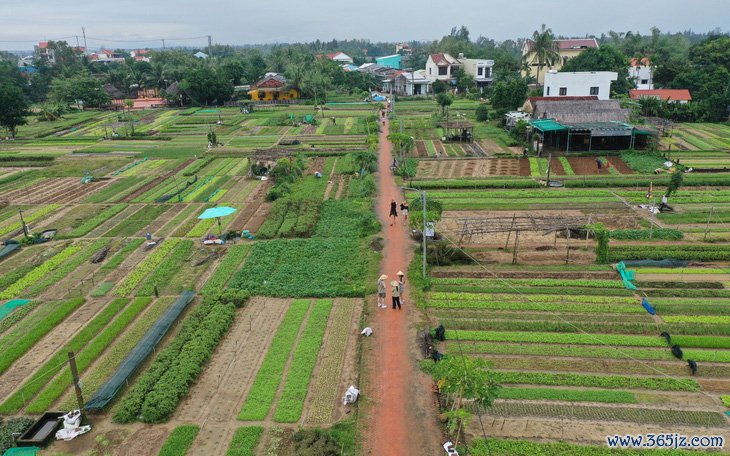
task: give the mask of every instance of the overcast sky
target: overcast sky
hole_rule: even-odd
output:
[[[32,45],[39,40],[65,38],[72,45],[85,25],[89,48],[110,47],[160,47],[159,38],[168,38],[167,45],[205,46],[205,37],[174,42],[170,39],[212,35],[214,44],[249,44],[358,38],[382,41],[432,40],[448,34],[452,26],[467,25],[473,39],[481,35],[498,40],[527,37],[544,22],[555,34],[578,37],[591,33],[598,34],[611,30],[648,32],[653,25],[664,31],[708,31],[719,27],[726,32],[730,26],[730,0],[720,0],[409,0],[404,1],[386,0],[281,0],[275,1],[241,0],[130,0],[113,2],[106,0],[0,0],[0,50],[32,50]],[[122,42],[122,40],[148,40],[135,42]]]

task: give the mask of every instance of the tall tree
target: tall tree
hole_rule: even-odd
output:
[[[10,138],[15,138],[17,127],[26,123],[25,116],[29,115],[28,106],[24,94],[20,87],[4,79],[0,79],[0,105],[3,109],[0,109],[0,126],[4,127],[8,131]]]
[[[560,57],[554,35],[551,28],[546,28],[546,24],[542,24],[541,29],[533,32],[532,43],[533,51],[538,64],[536,77],[539,84],[540,70],[547,65],[553,65]]]

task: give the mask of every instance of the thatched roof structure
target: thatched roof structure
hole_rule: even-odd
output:
[[[540,100],[536,102],[533,114],[533,119],[551,118],[563,124],[571,124],[593,122],[621,122],[625,123],[629,121],[629,109],[622,109],[618,100],[562,100],[558,98],[554,100]]]

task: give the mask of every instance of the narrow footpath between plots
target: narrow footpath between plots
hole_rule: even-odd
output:
[[[418,311],[408,297],[408,277],[406,277],[406,300],[402,310],[393,310],[390,301],[390,282],[397,279],[397,271],[407,271],[415,244],[409,239],[407,226],[403,222],[401,213],[395,226],[390,226],[388,215],[391,200],[395,200],[399,206],[404,196],[396,184],[390,168],[392,161],[391,144],[387,139],[389,128],[387,124],[381,127],[379,161],[378,192],[376,208],[383,227],[381,234],[384,240],[383,255],[380,272],[388,275],[386,309],[379,309],[375,303],[369,301],[372,327],[376,330],[368,344],[372,347],[367,363],[368,389],[362,392],[366,397],[361,438],[364,455],[381,455],[418,456],[438,454],[442,434],[437,421],[437,410],[433,399],[430,378],[420,371],[416,357],[416,330],[415,323],[418,319]]]

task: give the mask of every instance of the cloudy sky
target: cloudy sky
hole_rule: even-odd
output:
[[[609,30],[647,32],[654,25],[665,31],[707,31],[719,27],[726,32],[730,27],[730,1],[726,0],[463,0],[368,0],[356,2],[349,0],[285,0],[271,1],[249,0],[127,0],[123,2],[103,0],[0,0],[0,50],[30,50],[34,41],[65,38],[73,44],[85,25],[89,48],[161,46],[160,38],[168,38],[167,45],[205,45],[205,37],[175,41],[171,39],[212,35],[214,43],[242,44],[361,38],[379,41],[432,40],[448,34],[452,26],[467,25],[473,38],[482,35],[498,40],[528,36],[544,22],[558,35],[583,36],[588,33],[600,34]]]

